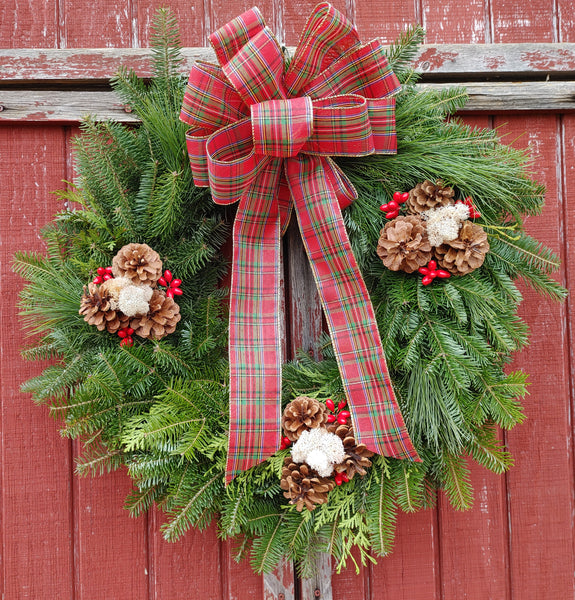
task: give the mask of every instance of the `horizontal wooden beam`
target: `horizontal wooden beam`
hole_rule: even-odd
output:
[[[139,121],[137,116],[131,112],[130,107],[125,106],[113,91],[100,91],[24,90],[0,89],[0,121],[49,122],[78,122],[90,114],[98,120],[111,119],[127,123]],[[546,111],[563,112],[575,110],[575,81],[524,82],[518,83],[499,82],[485,83],[473,82],[465,84],[470,99],[462,112],[484,112],[493,113],[513,111]],[[419,88],[439,90],[448,88],[452,84],[420,84]]]
[[[575,74],[575,43],[548,44],[467,44],[423,45],[414,62],[415,69],[426,77],[441,78],[478,78],[501,77],[521,79],[555,74],[565,78]],[[92,49],[0,49],[0,84],[47,83],[77,83],[108,81],[122,66],[134,68],[140,76],[148,76],[152,73],[151,49],[117,48]],[[184,48],[182,72],[187,72],[195,60],[215,61],[213,51],[209,48]]]

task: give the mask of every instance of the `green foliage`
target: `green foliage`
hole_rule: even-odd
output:
[[[522,296],[514,283],[519,278],[550,299],[563,299],[565,290],[551,277],[559,262],[553,252],[523,232],[522,217],[541,213],[544,190],[529,178],[529,157],[499,143],[496,131],[472,129],[453,119],[446,121],[465,101],[465,90],[417,91],[409,64],[422,38],[421,28],[410,29],[389,51],[390,61],[404,85],[397,104],[398,154],[393,156],[338,161],[357,189],[360,197],[344,214],[354,251],[370,292],[395,391],[422,463],[413,463],[376,456],[367,474],[331,491],[328,503],[300,513],[284,499],[279,483],[285,450],[223,486],[227,447],[228,391],[226,292],[220,285],[227,266],[221,252],[230,227],[206,191],[194,187],[186,155],[185,126],[177,120],[185,81],[180,74],[179,39],[172,14],[161,10],[154,25],[153,78],[148,83],[125,69],[114,79],[114,87],[142,121],[138,128],[87,119],[75,144],[78,183],[59,193],[70,206],[42,231],[47,254],[17,253],[13,268],[28,282],[20,297],[21,320],[32,337],[22,356],[31,360],[53,359],[53,363],[21,387],[38,402],[49,403],[52,413],[63,422],[63,435],[82,438],[86,448],[76,467],[80,474],[97,474],[126,464],[135,486],[125,505],[136,516],[156,503],[165,511],[164,537],[174,541],[191,527],[205,527],[217,515],[220,535],[240,539],[239,556],[248,556],[257,572],[273,570],[282,554],[297,562],[301,575],[310,575],[316,554],[329,551],[340,569],[356,556],[364,563],[391,552],[397,511],[413,512],[434,505],[437,490],[443,489],[452,506],[464,510],[473,502],[466,456],[496,473],[503,473],[513,462],[499,439],[498,428],[509,429],[523,420],[520,399],[526,394],[527,374],[505,370],[514,352],[527,345],[527,327],[516,314]],[[390,200],[394,190],[407,190],[424,179],[443,179],[460,197],[471,195],[480,210],[491,248],[483,267],[472,273],[423,287],[419,277],[387,270],[373,251],[383,223],[379,205]],[[175,333],[161,341],[136,339],[134,347],[119,347],[118,338],[87,325],[78,311],[82,290],[99,266],[107,266],[118,249],[129,242],[145,242],[158,251],[166,267],[183,280],[184,295],[178,298],[182,319]],[[329,338],[320,339],[321,362],[303,354],[283,368],[283,401],[301,394],[342,399],[343,388]]]

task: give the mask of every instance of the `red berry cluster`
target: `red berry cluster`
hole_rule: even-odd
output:
[[[395,192],[393,195],[393,200],[387,203],[380,206],[380,210],[387,212],[385,216],[388,219],[392,219],[396,218],[399,214],[399,205],[405,202],[409,197],[409,192],[400,193],[402,192]]]
[[[132,336],[134,333],[134,329],[130,327],[125,327],[116,332],[121,339],[120,346],[125,346],[129,347],[133,346],[133,340]]]
[[[112,266],[108,267],[99,267],[97,270],[97,275],[92,282],[92,283],[96,284],[100,284],[114,277],[112,273]]]
[[[158,280],[158,284],[161,286],[167,287],[166,295],[172,298],[176,295],[181,295],[184,293],[180,287],[182,280],[173,278],[173,276],[170,270],[165,270],[163,276]]]
[[[427,267],[421,267],[418,269],[419,273],[423,275],[422,284],[427,285],[431,284],[435,278],[448,278],[452,275],[447,271],[437,268],[437,264],[435,260],[430,260]]]
[[[283,450],[287,448],[291,445],[292,442],[290,441],[288,437],[284,436],[281,438],[280,450]]]
[[[328,409],[332,414],[328,415],[327,423],[332,423],[336,421],[340,424],[346,424],[351,415],[349,411],[343,409],[347,404],[345,400],[339,401],[337,408],[338,412],[335,413],[336,410],[335,405],[332,399],[328,398],[326,401],[326,405]]]
[[[469,209],[469,218],[474,219],[479,218],[481,217],[481,213],[477,211],[477,210],[473,204],[472,198],[470,197],[466,197],[464,201],[458,201],[458,203],[462,203],[466,205]]]

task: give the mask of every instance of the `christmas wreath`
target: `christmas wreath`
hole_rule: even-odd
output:
[[[52,359],[51,365],[21,387],[64,422],[63,435],[83,440],[85,449],[76,467],[80,475],[126,466],[135,484],[126,506],[136,516],[156,502],[168,515],[162,533],[174,541],[190,527],[205,527],[217,518],[220,536],[238,538],[238,557],[250,555],[254,571],[271,571],[283,555],[298,562],[301,574],[308,575],[318,552],[331,553],[341,568],[356,547],[362,562],[391,552],[396,511],[415,511],[434,505],[437,489],[443,489],[454,508],[467,509],[473,502],[467,464],[469,458],[499,474],[513,463],[498,436],[498,428],[508,429],[521,422],[527,374],[506,370],[514,352],[527,345],[527,327],[515,313],[522,297],[514,281],[520,278],[544,295],[559,300],[565,292],[550,275],[560,264],[552,252],[524,232],[522,216],[540,214],[545,190],[529,177],[529,157],[500,143],[496,131],[470,128],[450,116],[466,103],[465,90],[456,88],[440,92],[416,89],[417,77],[409,65],[422,39],[422,30],[413,27],[384,52],[389,65],[384,77],[397,77],[401,87],[385,107],[384,128],[390,133],[390,110],[395,108],[396,148],[328,161],[331,175],[342,172],[357,190],[357,199],[342,212],[350,247],[366,285],[396,398],[384,405],[404,423],[396,426],[405,454],[377,453],[362,439],[340,370],[340,358],[328,335],[320,341],[322,361],[303,354],[281,369],[282,433],[273,454],[225,482],[228,457],[230,371],[226,274],[231,269],[227,244],[234,216],[231,209],[212,202],[218,182],[198,180],[189,168],[185,125],[179,118],[187,81],[182,76],[177,27],[170,12],[160,10],[154,24],[153,77],[148,82],[123,69],[112,82],[117,92],[142,122],[138,127],[86,120],[75,143],[77,183],[59,194],[68,205],[42,232],[47,254],[21,252],[15,257],[14,268],[27,280],[20,299],[21,315],[31,338],[22,355],[29,360]],[[339,18],[328,4],[319,6],[330,18]],[[307,105],[292,103],[288,110],[307,110]]]

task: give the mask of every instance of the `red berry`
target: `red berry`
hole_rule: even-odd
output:
[[[97,271],[98,275],[102,276],[106,273],[106,269],[103,267],[98,267]]]
[[[348,419],[340,414],[337,418],[337,422],[340,424],[346,424]]]
[[[165,269],[163,277],[168,283],[172,281],[172,276],[173,278],[171,271]]]
[[[168,286],[168,284],[164,277],[160,277],[158,281],[158,284],[162,286]]]
[[[131,347],[133,346],[133,339],[130,337],[126,337],[120,341],[120,346],[124,346]]]
[[[341,475],[343,482],[349,482],[349,476],[348,478],[347,473],[343,472]]]
[[[174,295],[182,295],[183,293],[183,291],[178,287],[173,287],[175,288],[170,288],[170,292],[171,290],[173,293],[172,298],[173,296]]]
[[[128,335],[130,336],[134,334],[134,329],[130,327],[125,328],[125,329]]]
[[[437,277],[437,270],[433,270],[435,271],[431,271],[428,276],[433,279]]]
[[[398,191],[395,191],[393,195],[393,201],[397,202],[395,203],[400,203],[401,201],[402,193]]]
[[[97,284],[101,284],[103,282],[103,278],[100,276],[98,276],[93,279],[92,283]]]
[[[113,270],[113,267],[111,266],[107,266],[109,267],[105,267],[105,271],[110,274],[112,274]]]
[[[394,210],[394,211],[389,212],[385,215],[387,219],[392,219],[396,218],[399,214],[399,212],[398,210]]]
[[[346,406],[347,402],[344,400],[343,400],[338,403],[338,409],[341,410]]]
[[[112,274],[107,273],[103,276],[103,280],[106,281],[107,281],[114,278]]]
[[[425,275],[427,276],[423,277],[422,282],[423,285],[428,285],[432,283],[433,279],[429,275]]]
[[[384,204],[380,205],[380,210],[385,211],[387,211],[387,204]]]
[[[329,416],[328,414],[327,421],[328,423],[332,423],[335,422],[336,418],[336,416],[332,414],[330,414]]]
[[[120,329],[117,333],[117,335],[121,338],[125,338],[129,337],[127,331],[124,329]]]
[[[167,296],[173,299],[174,295],[174,289],[170,288],[169,287],[166,291],[166,296]]]
[[[176,288],[180,286],[182,284],[182,280],[180,279],[173,279],[170,284],[170,287]]]
[[[387,204],[388,208],[388,210],[396,210],[399,208],[399,204],[394,199]]]
[[[331,411],[333,412],[335,409],[335,405],[332,399],[330,398],[328,398],[325,403],[326,403],[326,407]]]
[[[336,485],[341,486],[343,482],[344,481],[341,473],[336,473],[334,478]]]
[[[409,192],[405,192],[401,194],[401,198],[400,202],[402,202],[402,203],[408,200],[409,196]]]
[[[420,267],[418,270],[419,273],[423,275],[429,275],[430,271],[427,267]]]
[[[288,446],[291,444],[291,440],[287,437],[283,436],[285,437],[282,437],[282,443]]]
[[[447,278],[451,277],[451,273],[450,273],[447,271],[439,269],[439,270],[436,271],[437,275],[437,277],[442,278]]]
[[[435,260],[431,260],[428,264],[428,267],[430,271],[435,271],[437,268],[437,263]]]

